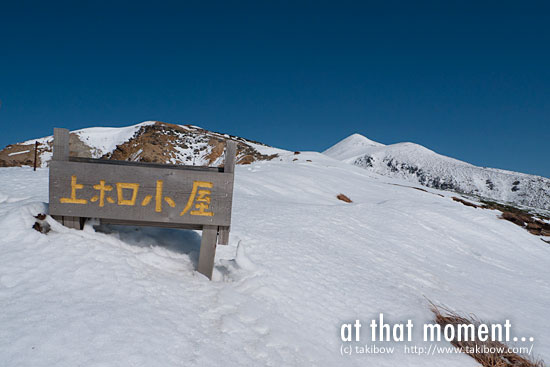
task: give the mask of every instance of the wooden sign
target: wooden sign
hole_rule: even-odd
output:
[[[50,163],[49,182],[49,214],[66,226],[81,229],[86,218],[98,218],[102,223],[155,226],[189,229],[199,229],[203,231],[199,258],[198,271],[211,279],[213,268],[216,244],[227,244],[231,217],[236,145],[234,141],[227,141],[224,168],[156,164],[83,158],[69,156],[69,130],[54,128],[54,150],[53,159]]]

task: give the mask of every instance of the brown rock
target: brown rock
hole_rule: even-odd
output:
[[[223,154],[225,149],[225,141],[211,138],[208,143],[208,145],[212,146],[211,152],[204,158],[208,159],[208,164],[210,165],[211,164]]]
[[[249,164],[256,161],[271,160],[279,155],[275,154],[261,154],[252,144],[264,145],[258,142],[202,129],[195,126],[187,125],[183,126],[165,123],[156,121],[154,124],[141,126],[130,139],[116,147],[113,151],[105,153],[101,158],[105,159],[172,164],[194,165],[196,160],[209,165],[220,164],[225,148],[225,140],[232,140],[237,142],[237,164]],[[34,144],[14,144],[0,150],[0,166],[32,166],[34,159]],[[89,158],[93,156],[99,156],[97,149],[88,145],[73,133],[70,137],[70,155]],[[52,152],[52,147],[51,143],[40,144],[38,148],[38,166],[43,165],[39,157],[44,151]],[[180,149],[187,149],[196,143],[196,148],[184,155],[177,154]]]
[[[253,163],[255,160],[255,158],[251,155],[245,155],[244,157],[240,158],[237,162],[237,164],[245,165]]]

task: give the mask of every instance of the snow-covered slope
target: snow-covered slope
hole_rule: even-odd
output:
[[[146,228],[86,226],[83,232],[66,228],[49,219],[53,229],[47,236],[32,229],[35,214],[48,210],[48,168],[34,172],[28,168],[0,168],[0,321],[0,364],[8,366],[286,366],[475,366],[474,360],[462,354],[406,355],[403,343],[385,344],[397,348],[393,354],[341,356],[340,325],[360,318],[365,324],[381,312],[394,322],[412,319],[417,326],[432,319],[426,298],[465,313],[473,313],[489,323],[511,319],[513,336],[535,337],[533,353],[550,361],[550,320],[546,317],[550,300],[550,246],[518,226],[498,218],[499,212],[468,207],[453,201],[445,191],[424,192],[401,186],[402,181],[385,178],[318,153],[283,154],[274,159],[237,167],[231,238],[229,246],[218,246],[214,279],[211,283],[195,272],[201,235],[196,232]],[[423,345],[420,326],[415,331],[413,345]],[[354,201],[349,204],[335,199],[342,192]]]
[[[82,129],[71,132],[70,137],[70,143],[71,155],[89,158],[96,158],[150,162],[169,164],[206,165],[222,165],[222,155],[226,140],[233,140],[237,142],[237,164],[247,164],[257,160],[267,160],[272,159],[283,150],[267,146],[261,143],[238,137],[209,131],[193,125],[178,125],[154,121],[147,121],[131,126],[118,128],[96,127]],[[10,145],[0,151],[0,167],[33,165],[35,142],[38,142],[38,166],[47,167],[52,155],[52,148],[53,136],[29,140],[21,143]]]
[[[451,158],[436,153],[420,145],[412,143],[401,143],[389,145],[383,145],[372,141],[358,134],[354,134],[323,152],[326,155],[385,176],[399,178],[426,186],[445,190],[449,190],[527,206],[550,210],[550,179],[538,176],[497,169],[479,167]]]
[[[382,147],[385,145],[371,140],[359,134],[353,134],[339,142],[325,151],[323,153],[335,159],[341,160],[345,160],[365,153],[365,151],[374,148],[378,147]]]

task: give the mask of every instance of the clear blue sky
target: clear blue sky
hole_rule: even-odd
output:
[[[550,6],[548,2],[465,1],[403,2],[394,1],[270,2],[261,0],[246,2],[217,1],[131,2],[104,1],[82,2],[3,2],[0,8],[0,125],[0,146],[52,133],[53,126],[74,129],[93,126],[123,126],[147,120],[195,124],[211,130],[242,136],[291,150],[323,150],[355,131],[383,143],[414,141],[443,154],[479,165],[515,170],[550,177]]]

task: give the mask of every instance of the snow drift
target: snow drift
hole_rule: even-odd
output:
[[[550,302],[550,246],[512,223],[499,219],[498,212],[468,207],[452,200],[448,192],[429,189],[429,193],[405,187],[403,181],[387,178],[319,154],[303,152],[300,156],[282,152],[277,158],[237,167],[231,245],[218,247],[214,281],[210,282],[195,272],[200,238],[198,232],[132,227],[95,227],[89,222],[83,231],[68,229],[50,220],[52,229],[46,236],[32,229],[35,214],[46,211],[48,169],[0,168],[0,212],[0,361],[7,366],[241,366],[443,366],[475,366],[475,362],[464,354],[444,354],[425,356],[405,354],[401,344],[391,344],[397,348],[394,354],[340,356],[340,324],[356,319],[369,320],[382,312],[394,322],[413,319],[416,325],[433,319],[426,298],[464,313],[473,313],[489,323],[511,319],[514,336],[535,336],[533,352],[550,361],[550,321],[546,316]],[[354,201],[348,204],[335,198],[338,193],[344,193]]]

